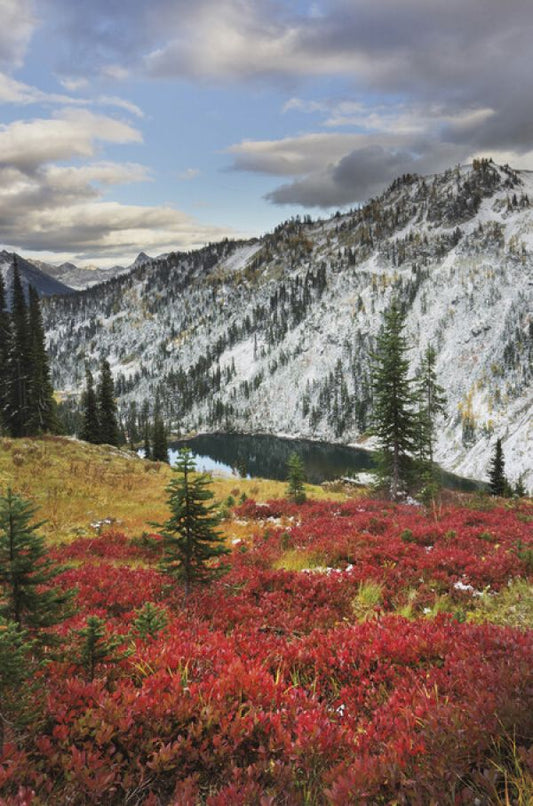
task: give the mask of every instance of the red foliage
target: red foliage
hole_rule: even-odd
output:
[[[123,635],[132,652],[112,667],[101,663],[96,680],[86,682],[68,662],[50,663],[44,671],[45,717],[18,747],[11,743],[0,770],[0,791],[7,806],[43,803],[121,803],[225,806],[251,804],[444,803],[467,797],[468,776],[482,764],[494,740],[506,730],[521,742],[533,729],[533,694],[529,680],[533,659],[533,634],[508,628],[461,623],[451,616],[408,620],[389,612],[406,598],[407,587],[416,590],[418,610],[444,591],[460,609],[476,590],[489,585],[495,590],[513,577],[527,574],[522,548],[531,545],[532,533],[529,512],[450,510],[437,523],[418,510],[374,502],[339,504],[268,502],[269,523],[246,552],[234,551],[231,571],[206,590],[197,590],[185,611],[181,591],[153,567],[129,567],[124,561],[141,558],[128,540],[118,536],[91,542],[90,561],[62,573],[62,585],[77,587],[80,623],[92,612],[107,618],[112,630]],[[167,627],[153,638],[128,637],[134,613],[145,601],[160,602],[172,616]],[[352,604],[361,583],[369,578],[384,582],[384,599],[373,620],[357,623]],[[274,571],[271,564],[287,547],[304,550],[330,568],[319,572]],[[82,559],[87,546],[78,541],[69,548],[69,558]],[[256,517],[261,508],[249,501],[238,512]],[[142,558],[149,566],[150,550]]]
[[[140,607],[147,601],[159,601],[162,597],[163,587],[168,584],[168,578],[154,569],[148,568],[132,568],[122,565],[118,566],[102,562],[97,564],[89,563],[64,571],[58,578],[59,584],[66,589],[73,588],[77,590],[76,602],[79,614],[94,614],[112,616],[121,616]]]

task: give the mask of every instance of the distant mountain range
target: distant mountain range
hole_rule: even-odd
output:
[[[191,253],[173,253],[151,259],[142,254],[134,266],[116,272],[111,281],[68,296],[50,298],[43,304],[56,387],[66,396],[81,392],[86,361],[95,371],[102,356],[110,358],[122,408],[159,398],[173,428],[272,433],[373,446],[364,436],[371,409],[370,358],[386,308],[396,296],[406,310],[412,372],[429,342],[436,348],[439,380],[447,391],[448,405],[438,438],[437,459],[449,471],[484,479],[496,438],[501,437],[510,480],[524,472],[527,487],[533,491],[533,175],[483,160],[427,177],[408,175],[398,178],[382,195],[358,209],[320,221],[290,219],[264,238],[243,242],[225,241]],[[54,282],[89,284],[77,270],[59,269]]]
[[[6,288],[8,301],[11,297],[12,285],[15,256],[21,276],[22,283],[26,288],[30,283],[36,290],[40,296],[48,296],[56,294],[67,294],[72,293],[73,289],[49,272],[45,264],[38,265],[34,262],[25,259],[19,255],[5,251],[0,251],[0,269]]]
[[[130,266],[124,267],[119,265],[108,268],[100,268],[96,266],[79,267],[69,262],[63,263],[58,266],[34,259],[25,259],[16,254],[19,267],[24,284],[32,284],[41,296],[49,296],[53,294],[64,294],[73,291],[80,291],[108,281],[118,276],[128,273],[138,266],[151,259],[142,251]],[[10,253],[4,250],[0,254],[0,267],[9,288],[11,283],[13,264],[15,253]]]

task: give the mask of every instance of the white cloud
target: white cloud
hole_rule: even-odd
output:
[[[64,77],[59,79],[60,83],[70,92],[77,92],[78,90],[87,88],[89,85],[88,79],[81,77]]]
[[[113,257],[117,260],[128,260],[125,256],[137,254],[140,248],[158,253],[181,249],[191,249],[225,237],[234,237],[239,234],[225,228],[205,225],[175,208],[162,206],[149,207],[96,200],[78,201],[67,206],[40,208],[28,208],[22,221],[19,214],[16,220],[6,218],[0,195],[0,211],[2,222],[0,229],[0,241],[11,249],[23,249],[26,255],[40,252],[61,253],[64,259],[97,261],[104,264],[107,258]]]
[[[361,55],[353,49],[347,53],[334,50],[317,54],[313,46],[306,46],[304,39],[308,24],[312,30],[317,23],[317,18],[278,20],[272,13],[273,5],[268,3],[262,8],[256,4],[237,0],[221,0],[221,2],[205,2],[196,4],[186,15],[180,14],[180,23],[167,27],[166,38],[145,56],[145,63],[148,73],[157,76],[182,75],[199,78],[250,80],[257,77],[310,76],[322,74],[337,74],[361,69]]]
[[[196,168],[189,168],[179,174],[178,173],[178,178],[183,181],[189,181],[195,178],[201,174],[200,170]]]
[[[127,79],[129,75],[129,71],[124,67],[120,65],[116,64],[109,64],[102,67],[100,72],[103,77],[106,78],[117,81],[123,81]]]
[[[48,93],[42,91],[37,88],[16,80],[4,73],[0,73],[0,103],[9,103],[21,105],[38,104],[87,104],[89,101],[81,101],[62,94]]]
[[[236,234],[227,229],[204,225],[169,205],[147,206],[107,201],[103,194],[113,190],[117,185],[151,181],[151,173],[144,165],[93,159],[106,143],[124,144],[142,142],[141,132],[126,123],[80,108],[66,108],[53,117],[15,122],[0,128],[0,241],[8,247],[31,253],[56,251],[72,259],[117,260],[142,248],[162,252],[177,248],[190,249],[209,241]]]
[[[44,175],[49,186],[60,192],[74,191],[83,194],[83,189],[89,184],[93,183],[110,186],[114,185],[149,181],[151,178],[149,170],[143,165],[132,163],[119,163],[102,161],[88,164],[80,167],[72,166],[63,166],[53,165],[46,168]]]
[[[91,157],[95,152],[95,144],[97,140],[115,143],[142,143],[142,136],[140,132],[128,124],[103,115],[99,115],[84,109],[65,108],[54,117],[46,119],[41,118],[28,121],[18,121],[0,127],[0,165],[11,165],[27,170],[37,167],[41,164],[58,160],[65,160],[74,157]]]
[[[487,123],[492,116],[496,114],[495,110],[490,108],[470,108],[451,110],[445,105],[437,103],[429,104],[390,103],[369,105],[359,101],[348,100],[338,101],[321,101],[307,100],[293,97],[283,105],[283,113],[294,111],[311,114],[320,114],[326,117],[322,123],[327,128],[355,127],[362,131],[384,133],[393,132],[397,135],[429,133],[435,133],[446,127],[451,127],[456,131],[460,129],[467,130]]]
[[[324,167],[339,160],[352,149],[369,142],[359,134],[343,134],[311,133],[295,137],[290,137],[277,140],[254,141],[246,140],[227,149],[227,153],[233,154],[234,160],[232,169],[256,172],[280,176],[299,176]]]
[[[326,128],[350,127],[356,130],[352,133],[316,133],[269,141],[244,141],[226,150],[233,155],[232,169],[291,178],[287,182],[267,194],[266,198],[273,203],[327,208],[362,202],[378,192],[398,175],[408,172],[431,173],[470,159],[481,152],[470,140],[471,134],[490,124],[496,112],[491,108],[451,109],[443,104],[404,104],[370,106],[354,101],[322,101],[306,100],[292,97],[283,107],[283,111],[320,115]],[[515,152],[509,162],[516,165],[519,157]]]
[[[9,67],[17,67],[22,64],[28,43],[38,22],[33,13],[33,3],[29,0],[0,0],[0,65],[5,65]]]
[[[95,98],[82,98],[56,93],[45,92],[35,87],[16,80],[4,73],[0,73],[0,103],[7,103],[21,105],[30,105],[34,104],[45,105],[92,106],[105,106],[123,109],[139,118],[144,117],[144,113],[136,104],[117,96],[100,95]],[[87,86],[88,82],[71,82],[62,80],[62,85],[78,88]]]
[[[121,108],[134,115],[140,118],[144,117],[144,114],[141,108],[137,105],[125,99],[115,96],[109,96],[101,95],[96,98],[95,103],[97,105],[112,106],[112,107]]]

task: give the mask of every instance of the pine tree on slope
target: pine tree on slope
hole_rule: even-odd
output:
[[[22,727],[29,721],[27,704],[28,683],[35,671],[33,644],[28,638],[27,631],[21,629],[17,623],[0,617],[0,763],[4,756],[4,747],[7,729],[12,733],[15,728]]]
[[[56,407],[53,395],[53,388],[50,378],[50,370],[49,361],[45,346],[45,337],[38,294],[31,285],[29,291],[29,348],[30,370],[29,405],[29,415],[27,429],[30,434],[47,432],[56,433],[59,425],[57,420]]]
[[[444,389],[437,383],[436,368],[436,352],[432,346],[428,345],[422,359],[420,370],[417,376],[417,387],[416,392],[418,400],[418,451],[421,461],[432,469],[434,458],[434,451],[436,422],[439,416],[445,414],[446,400]]]
[[[287,464],[288,478],[287,496],[290,500],[298,504],[303,503],[306,499],[306,494],[304,485],[305,479],[305,470],[301,457],[294,451],[289,457]]]
[[[11,320],[12,323],[8,362],[8,374],[9,378],[7,411],[8,425],[10,432],[13,437],[25,436],[28,432],[30,383],[31,368],[29,322],[25,296],[15,257],[13,283],[13,296]]]
[[[508,488],[508,483],[504,471],[504,458],[501,439],[497,439],[494,450],[494,453],[491,459],[489,467],[489,489],[491,494],[495,496],[505,496]]]
[[[165,425],[161,415],[158,401],[155,408],[154,419],[152,434],[152,444],[151,457],[154,461],[167,462],[168,464],[168,445]]]
[[[136,401],[131,401],[129,404],[126,420],[126,425],[127,441],[131,450],[135,450],[140,438],[138,426],[138,418]]]
[[[210,479],[204,474],[199,475],[195,473],[195,465],[190,449],[184,448],[180,452],[174,471],[176,475],[166,488],[169,495],[168,502],[172,515],[164,524],[152,524],[157,527],[162,527],[163,549],[162,569],[184,583],[186,600],[190,594],[193,584],[206,583],[223,569],[210,567],[209,562],[228,553],[223,537],[215,528],[219,521],[218,508],[212,504],[206,504],[213,496],[213,492],[209,489]]]
[[[36,533],[41,524],[31,524],[35,511],[31,504],[8,490],[6,496],[0,496],[0,616],[17,624],[20,628],[29,630],[38,640],[45,641],[47,636],[39,631],[62,621],[66,614],[66,609],[72,594],[51,585],[61,569],[54,565],[48,557],[43,537]]]
[[[100,441],[100,431],[97,401],[92,374],[87,366],[86,371],[86,387],[82,397],[82,416],[83,418],[80,438],[92,444],[98,444]]]
[[[152,451],[150,430],[150,410],[148,401],[144,400],[141,412],[140,421],[140,426],[142,433],[144,457],[146,459],[152,459]]]
[[[117,405],[115,399],[114,383],[109,363],[107,359],[103,359],[101,366],[100,379],[97,393],[98,409],[99,431],[99,442],[111,445],[118,446],[120,442],[119,428],[117,414]]]
[[[5,292],[5,287],[2,274],[0,272],[0,433],[4,433],[8,432],[8,425],[9,381],[9,348],[11,341],[11,323],[9,314],[7,310],[7,302]]]
[[[408,347],[406,339],[402,332],[405,326],[405,317],[402,313],[397,302],[393,302],[385,314],[383,328],[378,337],[376,351],[372,358],[373,409],[371,433],[379,439],[379,473],[383,482],[389,486],[391,497],[395,500],[399,497],[403,486],[408,482],[412,465],[412,457],[416,447],[416,416],[413,409],[415,397],[412,380],[408,377],[409,365],[406,355]]]

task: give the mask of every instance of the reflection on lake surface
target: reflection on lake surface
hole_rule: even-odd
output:
[[[373,455],[370,451],[346,446],[300,439],[289,439],[266,435],[206,434],[171,444],[171,464],[175,459],[177,450],[187,444],[196,458],[198,470],[281,480],[287,479],[287,462],[291,453],[296,452],[303,461],[309,483],[319,484],[324,481],[363,472],[372,472],[374,465]],[[442,471],[442,482],[446,487],[468,491],[476,490],[480,485],[472,480],[464,479]]]

